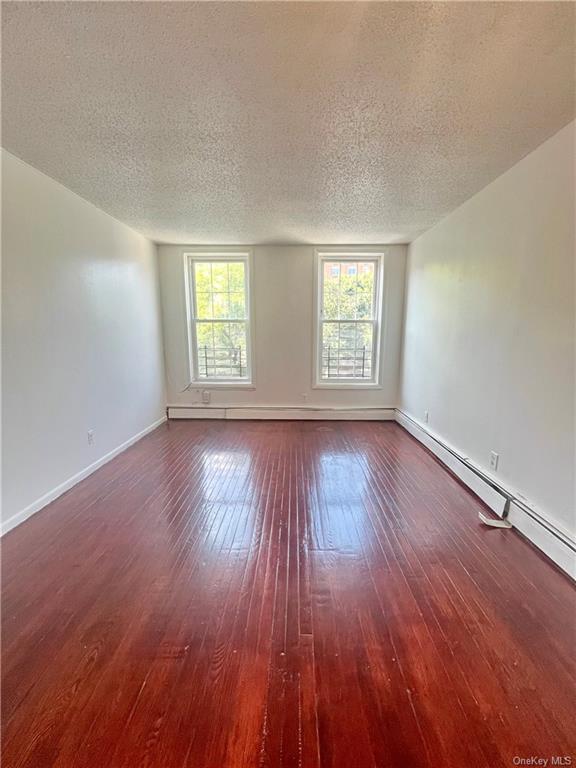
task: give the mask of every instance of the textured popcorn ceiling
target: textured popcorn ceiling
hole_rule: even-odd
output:
[[[3,143],[6,148],[145,235],[162,242],[225,243],[298,242],[331,243],[406,242],[421,233],[553,134],[574,116],[574,3],[369,3],[15,2],[3,4]]]

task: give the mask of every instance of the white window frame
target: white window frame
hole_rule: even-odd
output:
[[[253,254],[251,250],[246,248],[216,249],[202,248],[204,249],[184,252],[184,265],[186,300],[188,351],[190,382],[204,389],[221,388],[235,389],[246,388],[254,388],[253,332],[252,271]],[[193,271],[195,263],[208,263],[217,261],[245,263],[244,280],[246,320],[223,318],[221,322],[246,322],[246,375],[242,377],[200,377],[197,350],[196,288]]]
[[[384,255],[383,251],[339,249],[315,249],[314,287],[314,333],[313,388],[322,389],[381,389],[381,384],[382,331],[383,317]],[[325,262],[356,263],[360,261],[373,262],[375,266],[373,309],[374,313],[372,318],[373,334],[372,376],[368,379],[351,378],[322,378],[322,325],[324,321],[322,314],[322,305]]]

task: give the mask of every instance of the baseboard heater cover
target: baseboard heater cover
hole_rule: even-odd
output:
[[[563,571],[576,580],[576,541],[567,533],[559,529],[552,523],[518,498],[511,491],[499,486],[469,464],[466,459],[444,444],[416,421],[400,410],[396,408],[396,421],[440,459],[472,492],[485,502],[489,508],[511,527],[515,528],[545,554]]]
[[[187,406],[169,405],[167,411],[168,419],[215,419],[280,420],[359,420],[394,421],[396,417],[394,408],[326,408],[275,406],[241,406],[227,407],[205,406]]]
[[[397,410],[396,415],[396,421],[421,442],[430,450],[496,514],[500,517],[504,517],[508,496],[491,484],[459,456],[408,416],[401,411]]]
[[[511,500],[507,518],[511,525],[521,533],[537,547],[562,570],[568,574],[572,579],[576,580],[576,542],[568,535],[545,520],[533,510],[517,500]]]

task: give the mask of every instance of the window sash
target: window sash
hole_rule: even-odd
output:
[[[353,258],[320,257],[319,262],[320,281],[319,302],[319,316],[321,321],[344,322],[377,322],[378,314],[378,308],[377,304],[378,294],[379,264],[378,260],[373,258],[363,258],[359,257]],[[325,289],[324,266],[327,262],[340,263],[374,263],[374,275],[372,291],[372,299],[371,306],[372,312],[371,316],[364,318],[339,318],[331,320],[324,315],[324,299]]]
[[[218,383],[252,383],[252,364],[250,282],[250,257],[248,253],[243,254],[231,253],[214,254],[210,253],[199,255],[187,253],[187,287],[188,309],[189,345],[190,375],[191,381],[206,384],[211,382]],[[197,318],[197,303],[195,271],[195,265],[199,263],[218,263],[242,263],[244,267],[244,282],[243,286],[245,318]],[[202,325],[215,325],[218,324],[244,324],[245,350],[245,359],[239,369],[241,375],[224,374],[220,375],[213,374],[209,375],[202,374],[203,367],[198,340],[198,327]],[[233,365],[211,365],[212,370],[229,368]],[[239,293],[227,290],[223,293]],[[222,291],[211,291],[210,293],[222,293]],[[206,370],[206,361],[204,361],[204,370]]]
[[[245,381],[249,368],[247,335],[248,331],[247,321],[235,319],[231,320],[222,319],[208,320],[196,320],[197,326],[202,325],[209,326],[234,324],[238,326],[243,326],[244,350],[243,354],[243,344],[236,347],[230,346],[222,347],[215,344],[207,345],[201,345],[197,338],[196,342],[197,380],[201,382],[230,380],[237,381]],[[232,373],[236,368],[238,371],[238,375]],[[219,374],[218,371],[226,371]],[[207,372],[210,367],[211,373]]]
[[[357,254],[317,253],[317,279],[316,298],[317,304],[316,327],[316,372],[315,376],[316,384],[337,386],[341,385],[358,386],[375,385],[379,382],[382,301],[382,284],[383,258],[382,254],[359,253]],[[374,273],[371,317],[346,319],[340,318],[334,319],[326,318],[324,312],[325,278],[324,272],[326,262],[343,265],[354,263],[374,263]],[[366,378],[358,376],[324,376],[323,354],[324,328],[326,324],[363,324],[372,326],[372,347],[370,356],[371,368],[371,376]]]
[[[322,382],[333,382],[370,383],[374,383],[374,377],[376,362],[376,346],[375,342],[376,338],[377,328],[376,322],[372,320],[320,320],[320,328],[319,371]],[[369,353],[369,364],[370,376],[361,376],[353,375],[349,376],[335,375],[330,376],[324,375],[324,370],[325,366],[324,362],[325,356],[324,329],[326,325],[343,325],[356,325],[371,326],[372,335],[371,333],[372,341]],[[359,350],[362,349],[355,344],[354,347],[345,347],[340,345],[340,340],[334,357],[337,362],[335,367],[339,369],[341,365],[341,361],[352,360],[354,371],[356,370]],[[354,354],[352,358],[340,353],[343,349],[348,352],[353,350]]]

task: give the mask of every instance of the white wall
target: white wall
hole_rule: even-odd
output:
[[[429,410],[429,429],[488,473],[490,450],[501,454],[495,478],[504,486],[516,491],[560,530],[575,532],[574,372],[575,354],[574,278],[575,258],[574,222],[574,124],[569,125],[414,242],[409,249],[403,364],[402,409],[421,423]]]
[[[356,407],[393,407],[397,405],[406,246],[372,246],[369,250],[383,250],[385,254],[384,271],[384,307],[382,345],[382,386],[378,389],[316,389],[312,388],[313,352],[314,246],[258,246],[253,249],[253,286],[255,313],[255,347],[254,352],[255,390],[212,389],[212,405]],[[183,254],[188,247],[176,246],[159,246],[159,257],[168,395],[168,403],[183,405],[199,404],[200,390],[180,392],[189,383]]]
[[[3,345],[3,521],[21,519],[38,506],[39,500],[162,417],[165,405],[155,245],[43,174],[3,151],[2,155]],[[94,445],[88,445],[87,430],[94,429]]]

